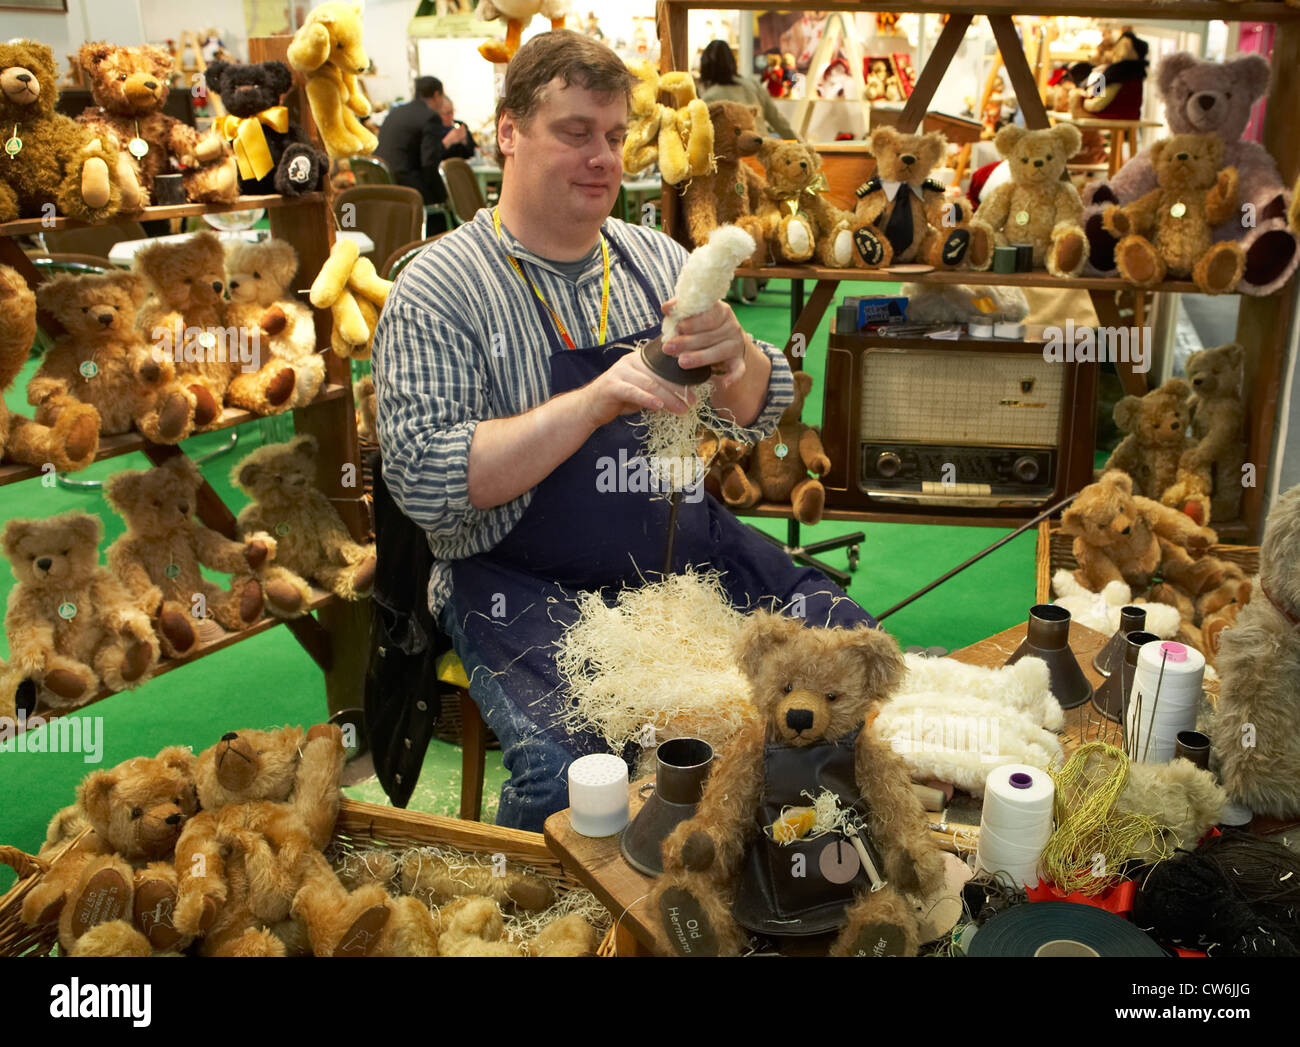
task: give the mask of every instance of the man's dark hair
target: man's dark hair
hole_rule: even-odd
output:
[[[733,53],[729,45],[724,40],[713,40],[705,48],[701,55],[700,64],[700,78],[703,85],[730,85],[736,83],[737,67]]]
[[[440,79],[432,76],[421,76],[414,81],[415,96],[420,99],[427,99],[443,92],[443,85]]]
[[[525,128],[543,100],[545,87],[560,76],[565,86],[576,85],[599,94],[620,95],[630,101],[633,76],[621,59],[605,44],[572,30],[555,30],[535,36],[519,50],[508,65],[502,92],[496,111],[497,126],[503,113],[508,112]],[[496,149],[498,162],[505,162],[497,140]]]

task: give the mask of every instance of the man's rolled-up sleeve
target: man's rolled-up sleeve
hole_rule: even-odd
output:
[[[753,338],[754,343],[771,361],[771,375],[764,404],[758,415],[750,425],[742,427],[731,421],[729,415],[716,415],[717,422],[708,422],[710,428],[737,441],[745,443],[756,443],[776,431],[781,415],[793,401],[794,395],[793,375],[789,363],[781,349],[770,343]]]

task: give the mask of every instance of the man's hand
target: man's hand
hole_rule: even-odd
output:
[[[460,124],[455,124],[449,132],[443,137],[442,141],[444,146],[450,146],[460,144],[465,142],[467,133],[465,127]]]
[[[673,338],[664,344],[664,353],[678,356],[678,365],[687,370],[702,366],[710,366],[715,373],[714,384],[716,389],[725,390],[741,381],[746,371],[749,340],[732,310],[725,302],[719,301],[709,310],[681,321]],[[677,299],[672,299],[661,306],[665,316],[670,315]]]
[[[678,414],[684,413],[695,400],[694,394],[689,390],[666,383],[651,372],[636,351],[626,354],[600,376],[580,390],[585,415],[593,431],[619,416],[649,410],[665,409]]]

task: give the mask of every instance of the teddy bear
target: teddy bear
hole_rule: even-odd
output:
[[[274,613],[299,613],[311,596],[306,580],[313,581],[346,600],[358,600],[368,595],[373,584],[376,563],[374,548],[356,543],[327,496],[316,485],[318,444],[313,436],[301,435],[286,443],[266,445],[246,456],[232,471],[232,482],[252,500],[239,513],[237,524],[241,533],[251,537],[263,532],[275,535],[277,546],[276,563],[283,573],[268,580],[268,601]],[[284,576],[296,587],[298,602],[293,601],[270,584]]]
[[[309,300],[315,308],[330,310],[332,316],[331,347],[338,356],[347,359],[369,360],[379,315],[393,284],[379,276],[370,259],[360,257],[355,241],[341,237],[336,239],[330,253],[309,289]]]
[[[353,391],[358,439],[361,443],[378,445],[377,418],[377,398],[372,375],[365,375],[353,383]]]
[[[696,457],[707,464],[703,483],[706,492],[734,509],[751,508],[761,497],[761,490],[747,481],[746,472],[749,467],[753,445],[737,441],[729,437],[706,430],[701,435],[696,446]],[[724,486],[733,495],[738,495],[745,504],[736,503],[724,490]],[[747,499],[752,492],[753,499]]]
[[[1219,586],[1230,573],[1222,561],[1205,553],[1218,540],[1214,530],[1198,525],[1182,513],[1135,493],[1131,476],[1117,469],[1109,469],[1095,482],[1083,488],[1061,518],[1061,531],[1074,537],[1075,581],[1092,592],[1102,592],[1110,581],[1126,582],[1135,593],[1175,607],[1188,623],[1196,619],[1195,598]],[[1157,571],[1162,577],[1160,584],[1150,586]]]
[[[759,154],[764,138],[755,129],[756,108],[733,102],[714,102],[707,107],[713,130],[715,171],[698,175],[690,180],[683,195],[683,206],[691,242],[696,248],[705,244],[713,230],[724,225],[737,225],[753,237],[757,246],[754,263],[760,265],[767,255],[761,225],[756,216],[761,198],[763,180],[742,158]]]
[[[1201,642],[1198,647],[1204,655],[1208,664],[1218,670],[1218,658],[1222,648],[1222,640],[1224,635],[1237,624],[1242,610],[1249,604],[1252,590],[1252,580],[1242,580],[1237,582],[1230,599],[1222,602],[1215,609],[1202,610],[1200,624]]]
[[[146,281],[137,273],[115,271],[101,274],[58,275],[39,286],[37,304],[61,323],[66,331],[55,338],[27,386],[27,401],[36,408],[36,421],[57,426],[63,411],[90,404],[98,414],[103,435],[117,435],[136,429],[153,443],[175,444],[192,434],[197,403],[194,394],[177,381],[172,360],[148,345],[135,326],[137,311],[148,295]]]
[[[1128,29],[1117,37],[1108,29],[1082,85],[1070,90],[1069,111],[1076,119],[1093,118],[1140,120],[1144,87],[1147,72],[1149,45]]]
[[[1079,274],[1086,260],[1086,243],[1079,222],[1082,206],[1078,193],[1070,182],[1060,180],[1069,157],[1078,152],[1083,141],[1077,128],[1070,124],[1059,124],[1055,128],[1030,131],[1015,125],[1004,126],[994,137],[995,148],[1008,161],[1010,181],[1000,185],[983,198],[970,227],[982,227],[995,245],[1033,244],[1033,265],[1044,265],[1051,274],[1067,278]],[[991,250],[982,267],[992,264]]]
[[[314,401],[325,380],[325,363],[316,350],[316,329],[311,311],[293,298],[292,283],[298,268],[298,255],[288,240],[272,239],[258,243],[239,243],[232,248],[226,259],[226,283],[231,300],[226,309],[226,321],[243,332],[247,330],[258,348],[259,369],[235,376],[225,396],[231,406],[267,413],[292,409]],[[286,367],[291,379],[292,396],[279,401]],[[267,393],[274,387],[275,395]]]
[[[762,716],[741,729],[715,761],[696,813],[669,834],[662,847],[665,871],[649,898],[676,952],[686,955],[738,954],[748,931],[764,934],[821,934],[839,930],[831,955],[915,954],[919,941],[919,914],[905,895],[927,895],[944,879],[940,853],[929,840],[927,821],[901,757],[874,733],[870,721],[904,676],[904,661],[893,638],[875,628],[822,629],[762,610],[751,614],[735,640],[739,667],[751,686],[750,700]]]
[[[187,823],[176,844],[175,862],[179,877],[174,924],[183,934],[202,935],[201,954],[222,956],[285,956],[285,938],[297,940],[301,933],[277,926],[291,920],[294,897],[306,881],[333,875],[321,852],[331,837],[339,806],[339,780],[346,757],[341,730],[335,725],[318,725],[305,732],[299,727],[229,732],[197,757],[194,780],[202,812]]]
[[[1237,242],[1246,254],[1245,270],[1236,290],[1251,295],[1270,295],[1288,280],[1300,262],[1295,231],[1287,227],[1288,190],[1272,156],[1259,143],[1242,139],[1256,101],[1267,93],[1271,72],[1267,58],[1251,53],[1225,62],[1205,61],[1185,51],[1166,56],[1156,68],[1156,79],[1168,126],[1173,134],[1216,134],[1225,145],[1222,164],[1238,171],[1241,208],[1213,228],[1213,240]],[[1083,223],[1088,237],[1088,274],[1109,276],[1116,271],[1115,252],[1117,238],[1104,227],[1104,211],[1112,206],[1128,204],[1157,188],[1157,178],[1150,147],[1128,160],[1111,180],[1085,187]]]
[[[78,59],[84,82],[90,87],[95,105],[81,112],[78,121],[106,139],[111,136],[130,163],[130,170],[138,191],[133,193],[134,206],[122,208],[133,212],[149,204],[156,176],[181,170],[187,198],[194,202],[231,203],[239,194],[235,163],[218,135],[200,135],[195,128],[163,112],[172,84],[174,58],[166,48],[158,46],[129,47],[91,41],[80,48]]]
[[[0,136],[6,156],[0,167],[0,223],[23,217],[52,217],[46,205],[52,205],[58,214],[89,223],[102,222],[117,213],[121,204],[120,170],[121,160],[117,147],[55,110],[58,94],[56,83],[57,72],[51,48],[29,39],[0,43]]]
[[[342,0],[329,0],[313,8],[289,45],[287,59],[293,70],[306,76],[305,91],[319,135],[330,158],[372,154],[379,140],[359,119],[371,115],[371,107],[358,78],[369,70],[370,62],[362,42],[361,4]]]
[[[50,463],[61,473],[83,469],[93,462],[98,451],[100,424],[99,412],[91,405],[79,403],[68,405],[51,427],[10,412],[0,395],[0,460],[40,467]],[[36,337],[36,299],[23,276],[11,267],[0,265],[0,394],[6,393],[25,365]]]
[[[104,686],[115,692],[132,688],[149,679],[157,663],[159,647],[147,610],[150,604],[124,586],[116,575],[98,563],[102,526],[98,518],[81,512],[69,512],[43,520],[15,519],[6,523],[0,542],[18,584],[10,592],[5,621],[12,665],[38,684],[38,695],[54,709],[72,708]]]
[[[519,49],[523,29],[534,15],[540,15],[550,20],[552,30],[563,29],[569,9],[568,0],[480,0],[476,12],[479,19],[484,21],[503,20],[507,22],[507,35],[505,41],[489,40],[480,45],[478,51],[485,59],[496,64],[507,64]]]
[[[181,658],[193,653],[200,638],[196,622],[211,617],[225,629],[237,632],[261,618],[264,592],[257,575],[275,556],[276,542],[266,534],[253,536],[234,542],[193,519],[205,481],[192,460],[178,454],[154,469],[117,472],[104,483],[104,497],[126,523],[126,531],[108,547],[107,558],[112,572],[143,605],[158,609],[158,632],[166,655]],[[202,576],[201,565],[233,576],[226,590]]]
[[[843,268],[851,264],[853,257],[853,215],[833,205],[821,194],[826,186],[825,176],[821,173],[822,159],[814,148],[804,143],[766,139],[762,144],[759,155],[766,175],[758,215],[769,252],[777,261],[804,262],[814,258],[823,266]]]
[[[653,64],[646,62],[633,62],[628,67],[637,80],[632,85],[628,129],[623,146],[624,168],[630,174],[638,173],[657,160],[664,182],[675,186],[698,176],[710,174],[714,171],[715,131],[708,106],[696,96],[694,82],[689,73],[671,72],[661,76]],[[674,102],[671,106],[660,103],[658,98],[661,91],[668,93]]]
[[[1260,815],[1290,819],[1300,813],[1300,737],[1295,730],[1300,674],[1300,486],[1294,486],[1278,498],[1267,515],[1261,547],[1259,575],[1253,581],[1248,603],[1240,610],[1235,625],[1221,634],[1217,663],[1221,689],[1210,732],[1222,782],[1232,800]]]
[[[593,928],[580,914],[571,913],[550,922],[530,941],[516,942],[509,939],[499,906],[493,899],[479,896],[466,896],[449,903],[436,914],[438,930],[438,955],[446,957],[468,956],[475,957],[493,956],[499,957],[535,956],[548,958],[594,956],[597,943]]]
[[[972,267],[983,268],[991,255],[993,244],[983,227],[970,228],[972,209],[964,198],[949,202],[944,185],[929,176],[947,155],[947,141],[941,133],[901,134],[894,128],[882,125],[871,133],[870,150],[876,161],[875,175],[857,189],[853,223],[855,248],[860,259],[869,269],[893,264],[919,262],[941,268],[959,266],[970,252]],[[903,191],[907,206],[899,207],[898,194]]]
[[[1107,208],[1103,216],[1104,229],[1120,239],[1115,249],[1115,261],[1123,278],[1146,288],[1159,284],[1167,274],[1178,277],[1190,276],[1204,294],[1232,292],[1244,273],[1245,253],[1236,241],[1212,241],[1212,228],[1237,213],[1238,175],[1235,168],[1221,168],[1224,146],[1218,136],[1186,134],[1162,140],[1151,147],[1150,156],[1158,187],[1126,205]]]
[[[135,757],[111,769],[92,772],[78,786],[76,804],[55,814],[39,856],[49,859],[64,849],[83,828],[91,831],[77,840],[24,897],[20,916],[28,925],[43,925],[58,920],[58,939],[65,954],[84,956],[147,955],[155,949],[173,950],[188,943],[172,924],[177,878],[170,859],[186,821],[197,814],[199,806],[194,784],[195,757],[187,747],[171,746],[152,757]]]
[[[1202,522],[1235,520],[1239,516],[1243,487],[1242,471],[1245,457],[1244,408],[1241,397],[1244,351],[1242,346],[1231,343],[1191,353],[1185,364],[1191,395],[1187,402],[1190,415],[1190,435],[1195,444],[1184,452],[1179,464],[1181,481],[1167,489],[1162,500],[1168,505],[1181,508],[1190,497],[1210,498],[1210,515]]]
[[[1158,501],[1175,482],[1184,453],[1192,446],[1189,434],[1191,414],[1186,402],[1191,390],[1185,379],[1171,378],[1158,388],[1142,396],[1125,396],[1114,405],[1113,416],[1115,423],[1126,435],[1107,460],[1105,468],[1122,470],[1132,478],[1133,493]]]
[[[328,158],[314,146],[302,127],[290,119],[288,108],[281,104],[281,97],[292,87],[292,74],[284,62],[272,61],[248,65],[221,61],[210,63],[204,74],[208,89],[220,96],[227,112],[216,124],[224,137],[232,143],[238,170],[239,192],[249,195],[278,193],[287,196],[297,196],[323,188],[329,169]]]
[[[1112,635],[1120,628],[1122,608],[1129,606],[1139,606],[1145,613],[1144,630],[1164,639],[1171,639],[1178,633],[1181,621],[1178,611],[1172,606],[1133,598],[1130,587],[1124,581],[1112,580],[1099,592],[1094,592],[1081,585],[1070,570],[1060,568],[1052,576],[1053,603],[1070,611],[1072,621],[1107,635]]]

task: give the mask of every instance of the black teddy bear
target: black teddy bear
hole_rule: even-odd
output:
[[[256,64],[236,64],[217,60],[208,65],[205,76],[208,89],[220,96],[229,116],[218,119],[217,126],[231,141],[239,167],[239,187],[242,195],[275,194],[296,196],[323,188],[330,165],[325,154],[313,145],[301,126],[289,120],[287,109],[280,104],[281,97],[292,87],[292,73],[284,62],[272,61]]]

